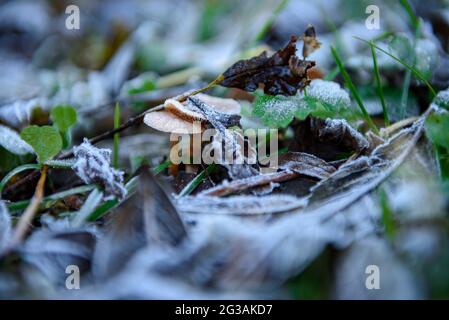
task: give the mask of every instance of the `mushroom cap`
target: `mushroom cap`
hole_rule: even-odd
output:
[[[161,111],[151,112],[145,115],[144,120],[145,124],[159,131],[181,134],[192,134],[201,133],[203,129],[201,122],[206,122],[207,120],[204,115],[186,108],[186,102],[182,103],[174,99],[167,99],[164,104],[165,109]],[[211,96],[204,94],[199,94],[196,96],[216,111],[228,114],[239,114],[241,109],[240,104],[236,101],[232,99],[220,98]]]
[[[182,134],[193,134],[202,132],[202,127],[201,122],[197,121],[188,121],[178,117],[169,111],[163,110],[164,111],[151,112],[146,114],[144,118],[144,123],[149,126],[157,130],[164,132]]]

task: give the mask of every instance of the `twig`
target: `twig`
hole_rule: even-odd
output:
[[[20,243],[25,237],[29,228],[42,200],[44,193],[44,189],[48,168],[48,166],[44,165],[41,170],[41,176],[36,187],[35,193],[30,203],[22,215],[13,234],[11,241],[10,246],[13,247]]]

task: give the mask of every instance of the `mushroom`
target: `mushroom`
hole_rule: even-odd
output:
[[[145,124],[159,131],[180,134],[192,134],[201,133],[204,128],[203,124],[208,120],[201,114],[191,110],[187,107],[186,102],[182,103],[174,99],[167,99],[164,104],[164,110],[161,111],[151,112],[145,115],[144,120]],[[220,98],[211,96],[204,94],[198,94],[197,97],[213,108],[215,110],[222,113],[231,114],[240,114],[240,104],[236,101],[232,99]]]

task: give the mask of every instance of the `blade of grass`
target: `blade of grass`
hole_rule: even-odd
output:
[[[42,199],[41,204],[45,205],[51,202],[59,200],[71,195],[73,195],[83,193],[90,191],[97,187],[94,185],[84,185],[67,190],[47,196]],[[10,212],[12,212],[22,210],[26,208],[30,202],[29,198],[28,200],[24,200],[12,203],[7,204],[7,206]]]
[[[338,66],[334,68],[324,77],[324,80],[328,81],[332,81],[339,73],[339,70]]]
[[[349,76],[344,66],[338,53],[335,48],[331,45],[331,50],[332,54],[343,77],[352,95],[355,99],[360,109],[365,120],[372,130],[378,135],[379,131],[369,115],[365,107],[355,86]]]
[[[420,20],[415,14],[408,0],[400,0],[401,5],[407,13],[409,17],[412,28],[414,31],[414,35],[412,49],[413,47],[412,58],[412,62],[414,66],[416,58],[415,50],[416,44],[416,40],[419,36],[420,24]],[[407,69],[406,75],[404,80],[404,84],[402,93],[401,102],[402,117],[404,117],[405,111],[407,105],[409,89],[411,78],[411,70]]]
[[[396,226],[395,220],[394,220],[392,211],[388,202],[388,198],[386,193],[385,190],[381,189],[379,193],[380,203],[381,208],[382,212],[382,219],[381,219],[385,229],[385,233],[388,238],[391,239],[393,238],[395,232]]]
[[[390,124],[389,118],[384,96],[381,80],[377,62],[376,54],[375,49],[373,45],[373,42],[370,42],[370,46],[371,52],[372,53],[373,65],[375,76],[377,88],[377,92],[379,96],[381,103],[383,112],[384,122],[385,126],[389,126]]]
[[[383,40],[395,34],[393,33],[395,32],[390,31],[386,31],[379,35],[372,38],[370,41],[375,42]]]
[[[216,166],[213,162],[204,170],[200,173],[191,181],[187,184],[179,194],[178,196],[181,197],[189,195],[189,194],[195,190],[198,186],[206,177],[212,173]]]
[[[113,138],[114,142],[113,151],[113,167],[118,168],[119,145],[119,134],[118,132],[114,134]],[[117,101],[114,112],[114,130],[115,130],[120,127],[120,105]]]
[[[168,160],[164,162],[151,169],[151,170],[154,175],[158,175],[161,172],[167,168],[172,164],[170,160]]]
[[[40,169],[40,165],[38,164],[26,164],[19,166],[14,169],[11,171],[1,180],[0,185],[0,197],[1,199],[1,194],[4,188],[10,179],[17,174],[24,171],[29,170],[36,169]]]
[[[87,220],[92,213],[100,203],[103,198],[103,192],[98,189],[94,189],[89,195],[82,206],[79,211],[75,213],[75,214],[72,221],[71,219],[71,225],[74,227],[79,227],[83,225]]]
[[[412,73],[426,85],[431,93],[433,99],[436,95],[436,91],[435,90],[422,74],[412,66],[411,66],[407,63],[401,59],[393,55],[387,51],[381,48],[374,44],[372,45],[378,50],[387,55],[393,59],[401,64],[408,69],[410,69]],[[370,41],[358,37],[354,37],[354,38],[364,42],[370,45]]]
[[[404,8],[408,15],[413,28],[416,32],[417,29],[419,29],[419,19],[415,14],[408,0],[400,0],[400,3],[403,8]]]
[[[289,1],[290,0],[280,0],[278,4],[271,15],[264,24],[254,39],[251,43],[253,45],[259,42],[263,39],[274,23],[276,19],[285,7]]]
[[[87,221],[95,221],[99,219],[112,209],[113,209],[118,206],[121,202],[117,198],[113,198],[115,199],[108,200],[99,206],[91,213],[87,219]],[[125,200],[130,198],[136,191],[138,179],[138,177],[134,177],[126,183],[125,187],[127,191],[126,197]]]

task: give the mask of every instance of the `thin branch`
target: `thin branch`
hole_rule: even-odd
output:
[[[28,231],[34,217],[44,196],[44,188],[48,170],[48,166],[44,165],[41,170],[41,176],[36,187],[35,193],[30,203],[22,215],[16,227],[11,240],[10,246],[13,247],[20,243],[25,237]]]

